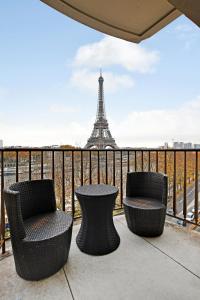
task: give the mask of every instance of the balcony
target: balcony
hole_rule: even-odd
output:
[[[73,237],[68,262],[66,266],[56,274],[47,279],[36,282],[29,282],[22,279],[16,274],[12,255],[4,258],[0,263],[0,288],[2,300],[27,299],[74,299],[81,300],[85,299],[90,300],[115,299],[146,299],[150,300],[161,299],[198,299],[200,291],[200,267],[199,263],[200,257],[200,234],[166,223],[164,232],[162,236],[157,238],[142,238],[135,235],[130,232],[126,225],[124,215],[115,217],[115,224],[121,238],[121,242],[119,248],[111,254],[97,257],[88,255],[81,252],[76,245],[75,238],[80,225],[75,225],[73,229]]]
[[[67,265],[55,275],[47,279],[36,282],[23,281],[16,273],[9,239],[9,227],[6,216],[3,198],[1,196],[1,232],[2,254],[0,264],[0,283],[1,299],[114,299],[189,299],[200,296],[200,267],[198,262],[200,258],[199,207],[199,150],[147,149],[88,150],[76,149],[68,149],[20,148],[0,150],[1,176],[1,191],[12,182],[42,178],[53,178],[55,182],[58,209],[69,211],[73,214],[75,222],[71,247]],[[120,247],[109,255],[97,257],[82,254],[76,245],[75,239],[80,226],[81,216],[80,208],[74,194],[75,188],[82,184],[90,183],[107,183],[119,187],[119,192],[114,213],[115,224],[121,239]],[[164,233],[161,237],[153,238],[143,238],[135,235],[128,230],[123,213],[122,199],[126,192],[126,171],[143,171],[157,171],[167,173],[169,178],[168,213]],[[189,218],[187,214],[193,210],[193,218]],[[177,225],[177,221],[181,223],[186,226]]]

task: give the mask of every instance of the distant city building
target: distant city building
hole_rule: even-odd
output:
[[[200,149],[200,144],[194,144],[194,149]]]
[[[192,148],[192,143],[188,142],[190,143],[184,143],[184,149],[192,149],[193,147]]]
[[[4,147],[3,146],[3,140],[0,140],[0,148]]]
[[[180,147],[180,143],[178,142],[173,142],[173,148],[175,149],[179,149]]]
[[[98,99],[98,103],[96,119],[92,133],[86,144],[85,148],[90,149],[88,148],[93,148],[104,149],[108,147],[113,148],[118,148],[115,141],[110,132],[107,119],[106,120],[105,108],[104,99],[103,82],[104,80],[100,72],[100,76],[98,80],[99,82]]]
[[[167,142],[165,142],[164,145],[158,146],[158,149],[169,149],[170,148]],[[155,146],[155,148],[156,148],[156,147]]]
[[[173,144],[173,148],[176,149],[184,149],[184,143],[182,142],[174,142]]]
[[[190,142],[185,143],[183,142],[174,142],[173,144],[173,148],[176,149],[192,149],[193,148],[193,144]]]
[[[164,145],[164,149],[168,149],[169,147],[167,142],[165,142]]]

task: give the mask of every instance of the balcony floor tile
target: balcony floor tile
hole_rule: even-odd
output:
[[[0,261],[0,299],[3,300],[55,300],[64,300],[62,299],[72,300],[73,299],[71,295],[69,287],[65,277],[64,270],[62,269],[54,275],[46,279],[38,281],[33,282],[24,280],[17,275],[15,269],[13,256],[10,256]]]
[[[200,269],[199,265],[200,257],[200,233],[198,236],[169,225],[165,225],[165,230],[162,236],[157,238],[142,238],[135,235],[128,230],[124,216],[117,216],[115,219],[115,224],[121,238],[121,242],[119,248],[111,254],[103,256],[92,256],[82,253],[77,246],[75,240],[80,225],[75,225],[73,229],[73,235],[69,258],[66,266],[55,275],[47,279],[37,282],[31,282],[25,281],[18,277],[15,271],[13,257],[11,256],[0,261],[0,299],[5,300],[47,299],[78,300],[131,300],[135,299],[140,300],[155,300],[198,299],[200,292]]]
[[[119,248],[114,252],[109,255],[97,257],[88,255],[80,252],[75,243],[74,238],[72,245],[69,263],[65,268],[70,285],[75,299],[87,300],[118,299],[146,299],[150,300],[165,299],[190,299],[191,295],[199,297],[200,289],[200,280],[180,265],[167,255],[156,248],[144,239],[133,234],[126,228],[124,217],[115,218],[116,227],[121,237],[121,242]],[[166,238],[171,234],[171,230],[167,226],[164,234]],[[74,237],[77,235],[78,227],[74,228]],[[174,236],[175,243],[177,236]],[[199,260],[200,258],[200,250],[199,252]]]
[[[145,240],[162,251],[167,255],[176,261],[195,274],[200,278],[200,265],[199,261],[200,257],[200,234],[190,230],[186,229],[190,227],[185,228],[185,229],[175,225],[166,225],[164,234],[160,237],[154,238],[145,238]]]

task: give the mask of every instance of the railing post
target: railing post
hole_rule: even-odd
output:
[[[63,149],[62,154],[62,210],[65,211],[65,152]]]
[[[32,160],[31,155],[31,150],[29,150],[29,180],[31,180],[31,158]]]
[[[105,164],[106,178],[106,184],[108,184],[108,160],[107,156],[108,156],[107,150],[105,151],[106,155]]]
[[[97,151],[98,155],[98,163],[97,161],[98,165],[97,169],[98,175],[97,173],[98,179],[98,184],[100,184],[100,159],[99,150]]]
[[[185,150],[184,152],[184,186],[183,201],[183,210],[184,222],[185,220],[184,225],[185,225],[187,213],[187,181],[186,183],[187,177],[186,178],[187,174],[187,154],[186,156],[187,152]]]
[[[123,204],[123,163],[122,158],[123,160],[122,151],[121,149],[120,152],[120,203],[122,208]]]
[[[135,151],[135,172],[137,172],[137,151]]]
[[[148,171],[150,171],[151,167],[151,152],[149,149],[148,154]]]
[[[115,187],[115,150],[113,150],[113,184]]]
[[[174,165],[173,176],[173,212],[175,217],[176,213],[176,151],[173,152],[174,156],[174,160],[173,165]]]
[[[72,205],[72,215],[74,219],[75,209],[75,205],[74,200],[75,202],[74,197],[74,151],[71,152],[72,158],[72,166],[71,164],[72,170],[71,169],[72,175],[72,199],[71,197]]]
[[[43,151],[41,151],[41,179],[43,179],[44,172],[43,169]]]
[[[2,149],[1,152],[1,240],[2,254],[5,254],[6,250],[5,239],[5,206],[3,197],[4,181],[4,153]]]
[[[198,202],[198,192],[199,188],[198,190],[199,183],[198,166],[198,151],[196,151],[195,162],[195,220],[197,224],[198,222],[198,205],[199,207]]]
[[[127,171],[130,172],[130,154],[128,150],[127,153]]]
[[[81,185],[83,185],[83,151],[81,151]]]
[[[17,150],[16,153],[16,182],[18,182],[19,178],[19,168],[18,170],[19,164],[19,154]]]
[[[144,167],[144,158],[143,155],[144,157],[143,151],[142,149],[141,154],[141,171],[143,171]]]
[[[55,173],[55,154],[53,149],[52,151],[52,178],[54,181]]]
[[[159,168],[158,165],[158,151],[156,151],[156,171],[157,173]]]
[[[167,174],[167,151],[164,151],[164,173]]]
[[[93,150],[89,150],[89,181],[91,185],[92,183],[92,160],[91,153],[92,155],[91,151]]]

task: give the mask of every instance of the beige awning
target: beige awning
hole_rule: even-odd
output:
[[[180,9],[189,17],[191,18],[191,12],[192,8],[185,4],[188,2],[200,2],[199,0],[136,0],[68,0],[40,0],[66,15],[80,22],[104,33],[130,41],[135,42],[139,42],[151,36],[175,19],[181,15]],[[175,7],[176,3],[179,10]],[[185,7],[183,4],[184,1]],[[190,14],[188,11],[189,8]]]
[[[196,23],[196,25],[200,27],[200,0],[168,0],[168,2],[169,2],[173,5],[189,18],[195,23]]]

